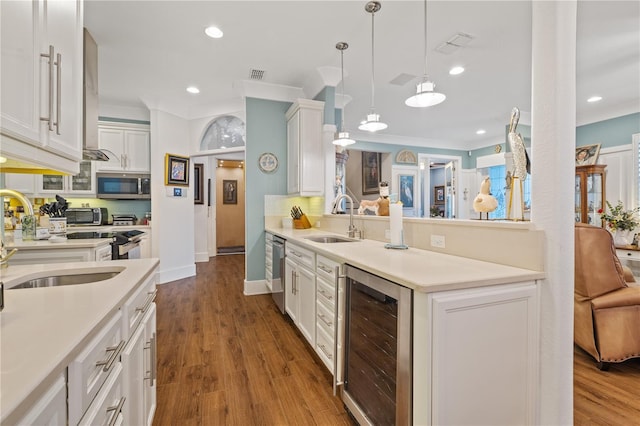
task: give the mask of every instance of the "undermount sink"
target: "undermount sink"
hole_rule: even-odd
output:
[[[335,243],[352,242],[356,242],[360,240],[343,237],[337,236],[313,236],[311,237],[306,237],[304,238],[314,242],[323,243]]]
[[[68,275],[49,276],[30,279],[15,286],[12,286],[11,289],[50,287],[84,284],[106,280],[114,277],[118,275],[121,271],[111,271],[109,272],[98,272],[82,274]]]

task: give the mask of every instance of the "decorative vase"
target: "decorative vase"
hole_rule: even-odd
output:
[[[614,232],[613,236],[614,240],[614,244],[617,246],[624,246],[631,245],[633,241],[633,232],[630,230],[621,230],[619,229]]]

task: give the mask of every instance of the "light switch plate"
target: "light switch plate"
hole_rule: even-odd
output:
[[[445,248],[445,237],[440,235],[431,235],[431,245],[432,247],[441,248]]]

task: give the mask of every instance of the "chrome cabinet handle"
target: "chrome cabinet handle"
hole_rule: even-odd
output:
[[[157,289],[147,293],[149,295],[145,301],[144,305],[140,307],[136,307],[135,310],[137,312],[143,312],[147,310],[150,305],[154,300],[157,292]]]
[[[61,55],[62,54],[58,53],[56,58],[57,58],[55,65],[57,66],[56,93],[56,119],[55,126],[57,135],[60,135],[60,128],[59,128],[61,121],[61,92],[62,82],[61,77],[62,73],[61,62]]]
[[[322,289],[320,289],[317,291],[329,300],[333,300],[333,296],[329,294],[328,294]]]
[[[121,340],[119,344],[115,346],[106,347],[105,352],[111,352],[111,355],[105,360],[97,361],[95,365],[98,366],[104,366],[103,371],[105,372],[109,371],[120,354],[124,347],[126,342],[125,340]]]
[[[329,273],[333,272],[331,268],[328,267],[323,264],[320,264],[318,267],[323,271],[327,273]]]
[[[145,374],[144,380],[149,380],[149,386],[153,387],[157,378],[157,354],[156,333],[154,332],[152,336],[144,348],[150,350],[150,369]]]
[[[331,327],[333,324],[333,322],[329,320],[327,320],[325,315],[321,313],[319,313],[318,316],[327,326]]]
[[[48,58],[48,76],[49,88],[48,107],[48,117],[40,117],[40,121],[47,121],[49,130],[54,131],[52,118],[53,106],[53,83],[54,61],[54,49],[53,45],[49,45],[49,52],[40,54],[41,57]]]
[[[318,346],[327,357],[331,360],[333,360],[333,355],[327,352],[326,348],[324,344],[319,344]]]
[[[126,400],[125,396],[121,397],[117,404],[117,405],[109,407],[106,409],[107,413],[113,412],[112,416],[108,424],[108,426],[114,426],[120,413],[122,412],[122,409]]]

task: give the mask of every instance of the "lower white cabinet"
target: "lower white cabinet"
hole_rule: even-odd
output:
[[[98,247],[76,248],[66,248],[60,247],[65,243],[52,243],[44,248],[25,248],[18,245],[13,246],[9,244],[10,248],[18,248],[18,252],[11,258],[10,264],[15,265],[76,262],[99,261],[111,260],[111,244],[106,244]]]
[[[117,362],[114,366],[113,371],[104,385],[78,424],[79,426],[106,425],[118,425],[129,424],[124,421],[124,407],[127,399],[125,395],[125,390],[123,384],[123,368],[121,363]]]
[[[21,425],[50,425],[48,426],[58,425],[63,426],[67,424],[67,390],[65,377],[62,374],[55,382],[35,404],[31,408],[27,414],[16,424]]]
[[[338,272],[341,264],[318,254],[316,258],[316,352],[329,370],[333,375],[340,364],[341,360],[335,358],[342,354],[342,310],[338,310],[340,301],[344,298],[338,294],[344,292],[341,288],[339,293]],[[339,306],[343,307],[342,302]]]
[[[630,268],[633,274],[636,279],[636,281],[640,281],[640,250],[622,249],[616,249],[616,253],[618,257],[622,264]]]
[[[286,246],[285,273],[285,303],[286,311],[310,344],[315,348],[315,334],[316,318],[315,295],[316,291],[315,282],[315,253],[311,251],[289,243]]]
[[[538,314],[538,293],[534,281],[472,289],[441,292],[429,294],[414,292],[413,397],[413,423],[424,425],[464,424],[537,424],[536,414],[537,371],[539,344],[537,320]]]

